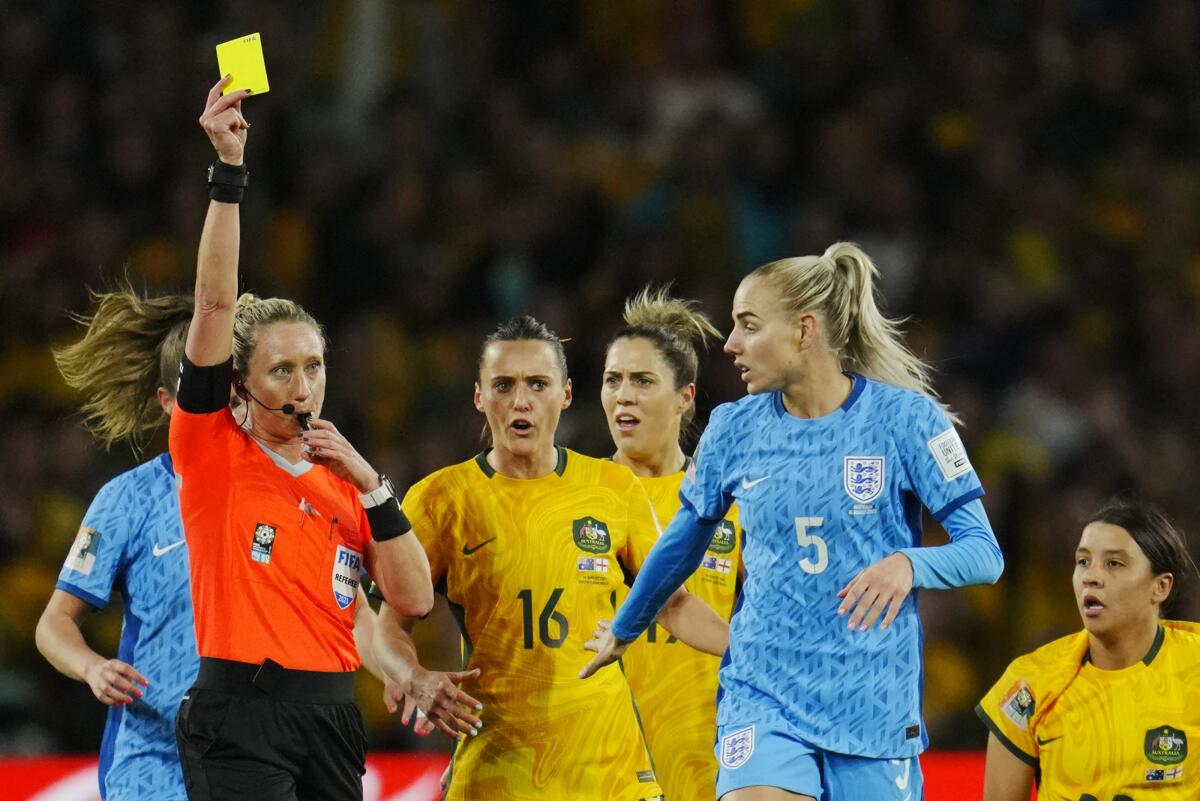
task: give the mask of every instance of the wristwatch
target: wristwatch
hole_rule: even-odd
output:
[[[370,492],[359,495],[361,503],[364,509],[368,509],[378,506],[388,500],[395,497],[395,490],[389,478],[385,474],[380,474],[379,478],[381,482],[380,486]]]

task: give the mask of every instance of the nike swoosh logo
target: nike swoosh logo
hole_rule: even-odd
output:
[[[904,770],[902,775],[895,778],[894,782],[898,789],[901,791],[905,790],[909,782],[911,767],[911,760],[904,760]],[[893,760],[893,764],[897,761]]]
[[[160,557],[184,544],[186,540],[180,540],[176,542],[161,548],[156,544],[152,547],[152,553],[155,558]]]
[[[1036,738],[1038,743],[1039,747],[1055,741],[1061,739],[1065,735],[1060,735],[1060,736],[1043,739],[1040,736]]]
[[[496,539],[496,537],[491,538],[483,541],[474,546],[469,546],[464,544],[462,551],[463,556],[469,556],[483,547]]]
[[[762,482],[771,477],[768,475],[753,481],[749,481],[744,478],[742,482],[742,486],[744,490],[748,490],[752,488]]]

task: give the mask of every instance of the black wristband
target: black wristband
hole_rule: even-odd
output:
[[[403,535],[409,532],[412,527],[402,510],[398,500],[394,497],[376,506],[365,509],[366,515],[371,528],[372,537],[377,542],[383,542]]]
[[[208,182],[210,199],[226,203],[240,203],[249,182],[249,173],[245,164],[237,166],[230,165],[218,160],[208,167]]]

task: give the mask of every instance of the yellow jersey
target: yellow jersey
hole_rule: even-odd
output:
[[[714,750],[716,735],[716,699],[721,658],[700,652],[673,638],[655,623],[629,647],[621,660],[635,697],[658,778],[667,801],[712,801],[715,797],[717,765]],[[731,617],[737,595],[741,549],[735,506],[717,528],[699,569],[684,585],[727,620]],[[681,472],[663,477],[638,477],[649,496],[659,521],[665,526],[680,508],[679,491],[685,473]]]
[[[409,489],[402,506],[427,553],[435,586],[448,599],[464,637],[467,669],[480,669],[479,679],[463,687],[483,704],[481,732],[458,742],[453,764],[447,801],[558,799],[633,801],[661,796],[627,682],[619,668],[604,669],[585,681],[577,676],[593,655],[582,647],[593,635],[597,620],[613,618],[617,590],[625,584],[625,568],[637,570],[659,533],[645,490],[628,468],[561,448],[556,471],[536,479],[518,480],[495,472],[482,455],[434,473]]]
[[[1200,762],[1189,757],[1200,740],[1200,624],[1164,620],[1152,647],[1142,661],[1121,670],[1100,670],[1088,660],[1086,631],[1062,638],[1015,660],[975,710],[995,736],[1019,758],[1039,771],[1038,801],[1064,801],[1160,798],[1185,800],[1200,798]]]

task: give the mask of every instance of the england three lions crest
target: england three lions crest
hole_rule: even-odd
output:
[[[861,504],[866,504],[876,499],[882,492],[884,487],[885,465],[885,457],[868,457],[846,456],[844,460],[844,487],[849,496],[855,501]]]
[[[727,769],[736,769],[745,764],[753,753],[755,744],[755,728],[753,725],[731,733],[722,738],[720,749],[720,764]]]

